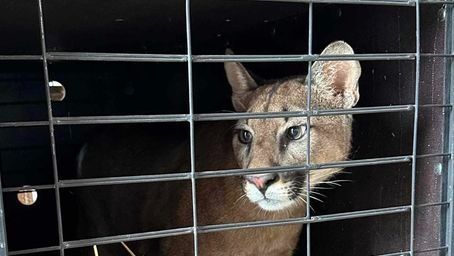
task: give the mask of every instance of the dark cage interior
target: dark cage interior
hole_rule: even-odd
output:
[[[71,117],[98,116],[186,114],[189,110],[187,66],[185,62],[107,61],[66,60],[52,57],[79,52],[187,55],[185,12],[185,2],[181,0],[150,1],[138,0],[129,1],[45,0],[42,7],[45,33],[49,80],[59,82],[66,87],[66,98],[60,102],[52,102],[52,115],[62,122],[55,126],[56,155],[59,180],[77,179],[77,156],[85,142],[105,131],[132,127],[126,124],[73,124]],[[38,200],[31,207],[18,203],[16,187],[54,184],[54,176],[43,68],[38,5],[38,0],[0,0],[0,155],[0,167],[8,248],[10,252],[59,245],[57,214],[53,186],[38,190]],[[395,54],[395,58],[361,61],[360,100],[356,107],[409,106],[406,111],[354,115],[352,160],[412,155],[412,147],[416,74],[416,15],[414,6],[393,6],[313,3],[312,52],[317,55],[332,41],[345,40],[360,54]],[[447,203],[446,191],[447,169],[447,118],[451,109],[443,105],[449,102],[448,60],[435,55],[449,52],[448,22],[451,5],[423,4],[420,11],[421,50],[419,88],[418,156],[416,175],[415,249],[441,248],[446,243]],[[308,23],[309,7],[308,3],[262,1],[192,0],[191,5],[192,55],[222,55],[228,47],[238,55],[286,54],[303,55],[308,53]],[[392,164],[351,167],[335,177],[341,185],[321,190],[323,202],[311,201],[313,216],[411,205],[411,160]],[[378,255],[409,250],[411,220],[409,211],[393,214],[311,224],[311,255]],[[217,113],[233,111],[230,98],[231,90],[226,79],[222,63],[193,63],[194,113]],[[244,64],[260,81],[307,73],[308,63],[302,61],[265,63],[249,62]],[[79,227],[76,194],[87,188],[62,188],[60,194],[64,241],[85,239],[76,233]],[[189,139],[188,124],[179,130],[176,124],[136,124],[131,128],[149,129],[165,138]],[[133,227],[134,212],[125,216],[125,223],[132,223],[128,233],[145,232],[142,227]],[[296,255],[306,255],[306,233],[304,228]],[[26,56],[36,60],[6,59],[1,56]],[[66,255],[85,255],[78,249],[68,249]],[[36,125],[20,127],[10,124],[33,121]],[[121,175],[149,174],[147,169]],[[143,184],[128,184],[132,191]],[[56,251],[35,255],[59,255]],[[425,255],[441,255],[440,250]]]

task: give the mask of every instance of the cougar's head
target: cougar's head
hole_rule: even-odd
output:
[[[248,119],[239,120],[236,126],[233,141],[233,147],[236,158],[240,167],[245,168],[263,168],[281,166],[305,165],[307,157],[308,122],[306,117],[289,117],[287,118]],[[304,111],[307,105],[308,82],[306,77],[290,78],[259,86],[243,66],[236,62],[225,62],[225,68],[228,80],[232,88],[232,102],[237,112],[259,112]],[[312,108],[329,109],[351,108],[356,104],[359,98],[358,85],[361,69],[358,61],[317,61],[312,64],[311,103]],[[254,174],[244,176],[243,189],[249,200],[267,211],[277,211],[301,206],[306,198],[307,191],[306,178],[307,172],[302,171],[284,173]],[[344,160],[348,157],[351,145],[351,129],[352,117],[347,115],[335,116],[314,116],[310,118],[310,163],[324,163]],[[310,187],[312,188],[323,183],[341,169],[310,170]],[[327,46],[321,55],[333,55],[354,54],[353,50],[346,42],[336,41]]]

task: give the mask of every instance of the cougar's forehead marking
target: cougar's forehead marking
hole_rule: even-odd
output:
[[[249,107],[248,112],[272,112],[287,111],[290,109],[300,108],[305,106],[306,102],[305,96],[306,94],[304,86],[297,82],[290,80],[292,81],[287,81],[263,86],[264,88],[256,92],[255,96]]]
[[[284,112],[288,112],[288,108],[286,107],[282,107],[282,110],[280,111]],[[285,122],[288,122],[289,118],[290,117],[284,117]]]
[[[299,82],[295,80],[289,80],[281,82],[277,82],[273,84],[265,85],[257,90],[249,109],[248,112],[281,112],[296,111],[305,108],[306,94],[306,88]],[[246,124],[253,129],[260,129],[264,133],[270,135],[270,132],[275,132],[280,127],[294,118],[285,117],[283,118],[250,119],[246,120]]]
[[[273,96],[275,95],[279,88],[279,85],[281,84],[276,83],[272,85],[271,85],[269,90],[268,91],[267,97],[266,104],[263,111],[270,112],[270,110],[269,108],[272,101]]]

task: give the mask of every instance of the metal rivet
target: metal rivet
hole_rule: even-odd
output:
[[[438,163],[434,170],[435,172],[435,174],[440,175],[441,175],[443,171],[443,167],[441,163]]]
[[[24,190],[20,190],[17,195],[17,198],[19,202],[23,205],[29,206],[34,204],[37,201],[38,195],[37,191],[34,189],[28,189]]]
[[[60,82],[56,81],[51,81],[49,82],[50,92],[50,96],[52,101],[61,101],[65,98],[66,94],[66,92],[65,88]]]

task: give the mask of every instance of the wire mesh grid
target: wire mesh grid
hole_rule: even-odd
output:
[[[60,255],[64,255],[66,249],[189,234],[193,234],[194,255],[198,255],[198,234],[246,228],[265,227],[301,223],[306,224],[306,255],[311,255],[311,224],[316,223],[351,219],[363,217],[387,215],[399,213],[411,213],[409,250],[389,253],[383,255],[413,255],[420,252],[445,251],[447,255],[452,255],[453,240],[451,227],[453,222],[453,165],[452,156],[454,131],[448,124],[454,122],[452,111],[452,93],[447,89],[451,99],[444,104],[420,105],[419,94],[421,57],[445,58],[451,61],[453,57],[450,37],[448,44],[449,54],[421,54],[420,9],[421,4],[448,4],[448,33],[452,35],[452,1],[409,0],[268,0],[276,2],[300,2],[308,5],[308,55],[193,55],[191,44],[191,0],[185,0],[185,11],[187,54],[133,54],[70,52],[47,52],[45,36],[45,22],[43,10],[43,0],[37,0],[41,40],[42,55],[0,55],[0,60],[8,61],[21,60],[42,62],[45,84],[49,84],[48,61],[98,61],[131,62],[187,62],[189,114],[165,115],[152,115],[53,117],[49,87],[46,86],[46,96],[48,120],[42,121],[4,122],[0,123],[0,128],[14,127],[49,126],[54,184],[26,187],[32,189],[54,191],[57,213],[58,245],[17,251],[7,251],[3,206],[0,214],[2,221],[0,225],[0,255],[21,255],[51,251],[59,251]],[[346,109],[324,110],[314,109],[309,103],[305,111],[292,112],[195,114],[193,108],[193,79],[192,64],[196,62],[224,62],[228,61],[251,62],[308,62],[309,89],[311,85],[311,63],[317,60],[358,60],[363,61],[386,60],[412,60],[415,64],[415,91],[414,104]],[[311,117],[319,116],[386,113],[407,112],[414,114],[412,152],[408,155],[315,164],[310,161],[310,138],[307,141],[307,156],[305,165],[278,167],[212,171],[196,170],[194,147],[194,123],[200,121],[234,120],[247,118],[306,117],[309,124]],[[310,188],[309,171],[330,168],[339,168],[374,165],[394,164],[395,163],[411,163],[411,201],[409,205],[313,216],[310,210],[310,197],[308,192],[306,200],[308,206],[305,217],[280,220],[272,220],[208,225],[200,226],[197,221],[196,180],[210,178],[274,172],[276,173],[294,171],[307,172],[307,190]],[[60,125],[141,123],[156,123],[159,122],[189,122],[190,137],[190,169],[183,173],[82,179],[59,179],[57,165],[57,153],[53,127]],[[193,226],[173,229],[69,241],[64,239],[63,232],[60,192],[61,188],[145,183],[178,180],[187,180],[191,182],[192,212]],[[416,51],[411,53],[387,53],[320,56],[312,53],[313,6],[318,3],[412,6],[415,12]],[[418,158],[444,157],[449,159],[449,175],[450,189],[445,201],[434,203],[416,204],[416,163]],[[419,110],[426,108],[438,108],[445,109],[450,113],[447,122],[449,144],[444,152],[421,155],[417,153],[418,117]],[[449,207],[446,228],[446,245],[435,248],[429,248],[417,251],[415,247],[415,212],[417,208],[432,207],[441,205]],[[3,193],[20,191],[24,187],[7,187],[2,189]],[[307,102],[311,102],[311,90],[308,89]],[[448,84],[452,84],[452,76],[446,78]],[[310,137],[310,124],[306,131]]]

